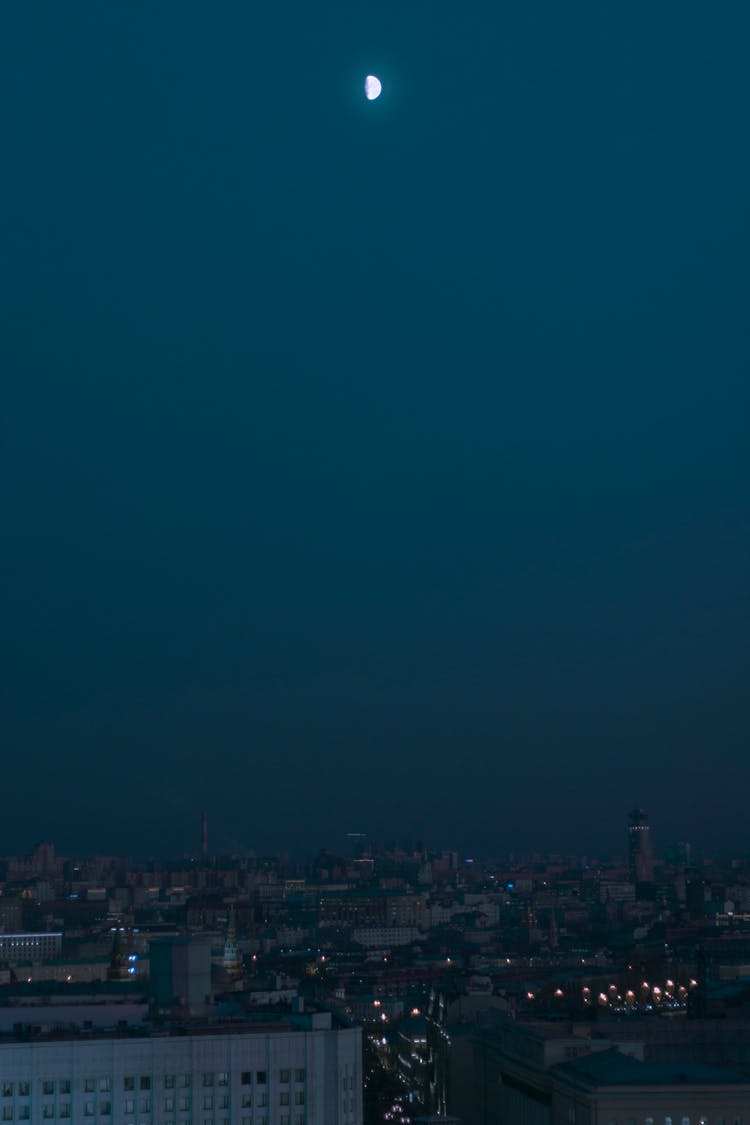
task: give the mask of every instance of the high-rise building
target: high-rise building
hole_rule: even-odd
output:
[[[628,850],[631,881],[636,884],[652,883],[654,878],[653,856],[648,815],[643,809],[635,808],[628,815]]]

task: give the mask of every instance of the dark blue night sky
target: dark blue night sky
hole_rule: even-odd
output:
[[[61,848],[186,851],[197,843],[199,810],[208,809],[214,847],[341,847],[347,830],[477,849],[623,850],[625,813],[635,802],[650,810],[657,849],[679,837],[709,849],[746,847],[748,756],[750,249],[750,8],[744,0],[605,3],[323,0],[319,3],[18,3],[0,11],[0,352],[3,375],[0,470],[3,485],[2,852],[51,836]],[[383,79],[382,99],[368,104],[361,87],[368,71]]]

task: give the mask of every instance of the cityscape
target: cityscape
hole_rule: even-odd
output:
[[[750,2],[497,0],[8,0],[0,5],[0,559],[0,1125],[750,1125],[750,330]]]
[[[750,1125],[750,858],[715,859],[696,855],[687,840],[656,849],[647,811],[635,807],[624,818],[620,857],[550,854],[474,857],[419,841],[379,842],[358,831],[303,863],[281,856],[213,854],[205,812],[195,826],[196,852],[179,860],[60,856],[51,841],[0,861],[0,1118],[4,1121],[94,1122],[103,1125],[406,1125],[429,1121],[470,1125],[559,1125]]]

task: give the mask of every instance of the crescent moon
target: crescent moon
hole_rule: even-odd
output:
[[[368,75],[365,80],[364,87],[367,100],[374,100],[379,97],[382,91],[382,85],[379,79],[373,75]]]

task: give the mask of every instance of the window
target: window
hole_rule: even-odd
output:
[[[175,1105],[175,1099],[172,1097],[167,1097],[164,1101],[164,1111],[169,1112],[174,1111]]]
[[[165,1088],[169,1089],[173,1089],[175,1086],[175,1075],[165,1075],[164,1082]]]
[[[104,1077],[99,1080],[99,1092],[110,1092],[112,1087],[111,1085],[111,1081],[109,1077]]]
[[[43,1119],[52,1119],[54,1116],[54,1106],[49,1104],[43,1106],[43,1110],[42,1115]]]
[[[131,1114],[135,1112],[135,1099],[125,1099],[125,1113]]]
[[[2,1121],[13,1121],[13,1106],[5,1105],[2,1110]]]
[[[49,1080],[45,1080],[42,1084],[42,1094],[49,1096],[54,1094],[54,1082]]]
[[[241,1085],[248,1085],[252,1084],[252,1072],[248,1071],[241,1072]]]
[[[574,1123],[576,1118],[575,1115],[575,1110],[573,1106],[568,1106],[568,1120],[570,1123]]]
[[[62,1094],[69,1094],[71,1091],[71,1084],[70,1080],[63,1079],[59,1083],[59,1092]]]
[[[99,1111],[100,1115],[105,1116],[110,1116],[112,1111],[111,1110],[111,1102],[108,1100],[104,1100],[100,1102]]]
[[[178,1107],[181,1110],[190,1110],[190,1101],[189,1097],[180,1097]]]
[[[305,1104],[305,1095],[304,1091],[298,1090],[300,1091],[295,1091],[294,1100],[294,1105],[300,1106]]]
[[[135,1089],[135,1080],[134,1076],[125,1076],[123,1079],[123,1087],[125,1091],[130,1091]]]
[[[27,1081],[20,1081],[18,1084],[18,1092],[17,1090],[19,1096],[30,1096],[30,1083]],[[62,1083],[61,1086],[62,1089]]]
[[[148,1076],[140,1076],[140,1090],[151,1090],[151,1078]]]
[[[673,1125],[672,1118],[671,1116],[665,1116],[664,1121],[664,1125]]]
[[[644,1123],[644,1125],[654,1125],[654,1118],[652,1117],[646,1117]]]
[[[213,1110],[213,1098],[210,1094],[203,1097],[203,1110]]]
[[[256,1083],[260,1085],[266,1084],[267,1079],[267,1075],[266,1071],[258,1071],[256,1074]]]
[[[204,1073],[202,1083],[204,1087],[209,1087],[213,1086],[214,1082],[214,1077],[213,1073]]]
[[[242,1108],[252,1108],[252,1096],[249,1094],[243,1094],[241,1097],[241,1104]]]
[[[20,1106],[19,1109],[18,1116],[19,1120],[30,1120],[30,1106]],[[62,1112],[60,1112],[59,1116],[62,1116]],[[60,1111],[61,1111],[63,1107],[60,1107]]]
[[[152,1106],[150,1098],[142,1098],[140,1101],[140,1112],[145,1113],[150,1113]]]
[[[177,1085],[184,1088],[186,1087],[190,1087],[191,1083],[191,1076],[188,1074],[183,1074],[178,1077]]]
[[[259,1093],[256,1097],[256,1107],[266,1107],[268,1103],[267,1095],[264,1093]]]
[[[288,1084],[290,1081],[290,1069],[282,1069],[279,1073],[279,1079],[282,1084]]]
[[[228,1084],[229,1076],[227,1072],[221,1072],[216,1074],[216,1081],[217,1085],[222,1086],[227,1086]]]
[[[681,1125],[690,1125],[690,1117],[688,1116],[683,1116],[681,1120]]]
[[[84,1104],[84,1116],[95,1116],[95,1106],[93,1101],[86,1101]]]
[[[295,1125],[305,1125],[305,1119],[303,1114],[295,1114]]]
[[[12,1097],[14,1090],[14,1083],[6,1081],[2,1083],[2,1097]]]
[[[227,1095],[223,1094],[218,1097],[216,1102],[217,1108],[222,1109],[228,1108],[229,1100]]]
[[[279,1104],[282,1106],[287,1106],[290,1104],[289,1093],[287,1092],[281,1092],[279,1096]]]
[[[92,1078],[85,1078],[84,1081],[84,1092],[93,1092],[95,1089],[95,1080]]]
[[[290,1115],[282,1115],[280,1119],[280,1125],[290,1125]]]
[[[297,1068],[294,1073],[295,1082],[305,1082],[305,1068]]]

